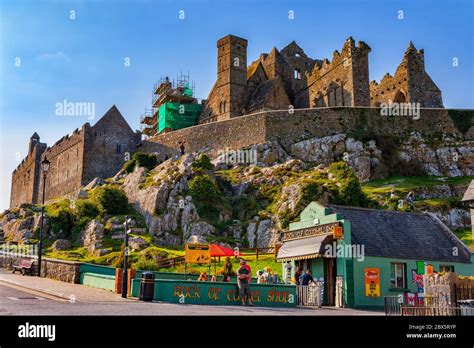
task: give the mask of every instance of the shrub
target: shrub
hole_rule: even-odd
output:
[[[193,162],[192,167],[196,170],[211,170],[215,167],[214,166],[211,162],[209,157],[208,156],[204,154],[200,154],[197,160]]]
[[[151,169],[155,168],[158,163],[157,157],[153,154],[149,154],[138,152],[137,152],[133,154],[131,159],[124,164],[123,169],[127,171],[129,173],[133,172],[135,166],[143,167],[148,169],[149,170],[153,170]]]
[[[134,268],[138,270],[154,271],[158,271],[160,269],[159,268],[156,262],[152,259],[148,259],[144,257],[140,257],[134,265]]]
[[[220,197],[220,191],[215,181],[207,175],[199,175],[190,180],[188,186],[190,195],[194,198],[198,200],[214,200]]]
[[[56,202],[50,205],[46,206],[46,214],[49,223],[53,232],[58,233],[62,231],[65,237],[69,237],[74,224],[74,219],[75,217],[72,210],[69,205],[69,200],[61,200],[63,201]]]
[[[72,243],[75,243],[78,237],[82,230],[84,230],[87,225],[92,219],[91,217],[83,217],[74,223],[74,225],[71,231],[71,239]]]
[[[127,161],[123,166],[123,169],[128,173],[132,173],[134,170],[136,165],[136,161],[132,159],[132,160]]]
[[[128,211],[128,200],[123,190],[117,187],[111,186],[101,186],[92,191],[91,196],[91,200],[99,206],[101,210],[109,214],[115,215],[126,214]]]
[[[91,201],[87,199],[83,199],[76,202],[75,211],[76,214],[79,219],[87,217],[90,218],[95,218],[100,213],[100,209],[97,203]]]

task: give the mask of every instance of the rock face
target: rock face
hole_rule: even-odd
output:
[[[12,241],[22,243],[27,241],[33,237],[33,231],[37,229],[40,223],[40,216],[29,216],[25,218],[19,218],[18,215],[10,213],[4,216],[1,223],[3,231],[4,237],[5,238]]]
[[[144,249],[149,246],[149,243],[144,240],[143,238],[137,237],[133,237],[129,239],[129,247],[131,250],[132,251],[140,251]]]
[[[346,162],[353,168],[356,175],[360,181],[365,182],[372,178],[375,171],[381,160],[381,151],[375,146],[375,141],[371,141],[365,144],[352,138],[346,138],[346,134],[337,134],[335,135],[318,138],[314,138],[298,142],[291,146],[290,153],[297,158],[307,162],[313,162],[317,164],[328,164],[333,162],[342,160]]]
[[[56,251],[65,250],[71,248],[71,243],[69,240],[65,239],[57,239],[52,245],[52,249]]]
[[[374,140],[364,143],[349,137],[344,134],[337,134],[330,136],[309,139],[291,144],[290,151],[291,155],[304,161],[310,162],[328,164],[332,162],[342,160],[348,163],[354,170],[358,178],[362,182],[372,179],[380,178],[380,174],[384,172],[382,153]],[[432,145],[417,132],[413,132],[409,138],[401,146],[398,153],[400,159],[408,162],[414,160],[420,163],[424,171],[429,175],[453,177],[457,176],[470,175],[474,174],[474,144],[470,142],[458,143],[449,138],[445,138],[441,146]]]
[[[200,221],[196,208],[192,202],[191,197],[185,195],[188,179],[192,172],[191,165],[196,158],[191,155],[185,155],[177,160],[172,158],[159,165],[150,173],[144,168],[137,168],[125,178],[122,188],[135,209],[143,215],[145,222],[150,233],[155,236],[156,242],[168,245],[178,245],[193,232],[205,234],[210,233],[210,225],[206,227],[202,224],[194,224]],[[152,184],[144,188],[140,186],[147,180],[147,175],[149,181],[152,176]]]
[[[83,231],[79,234],[77,242],[80,245],[87,248],[88,252],[94,255],[99,256],[104,255],[104,250],[99,248],[103,247],[102,246],[103,237],[104,233],[104,227],[99,221],[95,219],[88,223]]]

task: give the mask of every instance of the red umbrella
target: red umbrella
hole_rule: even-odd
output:
[[[211,244],[210,247],[210,251],[211,257],[216,257],[227,256],[231,257],[232,256],[240,256],[240,254],[238,251],[222,246],[215,244]],[[215,272],[216,274],[216,263],[214,258]]]
[[[231,256],[240,256],[240,254],[239,252],[229,248],[215,244],[211,244],[210,247],[211,258],[212,257]]]

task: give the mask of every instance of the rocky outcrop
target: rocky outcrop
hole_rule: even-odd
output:
[[[88,252],[96,256],[101,256],[109,251],[106,249],[101,249],[103,240],[104,232],[104,226],[98,220],[94,219],[88,223],[83,231],[79,235],[77,240],[77,244],[86,248]]]
[[[144,168],[137,168],[125,178],[122,188],[135,209],[143,216],[149,232],[155,236],[156,243],[171,245],[178,245],[193,233],[207,235],[213,232],[211,226],[199,221],[199,216],[190,196],[185,195],[188,180],[192,172],[191,165],[196,158],[191,155],[187,155],[177,159],[170,159],[157,166],[151,173]],[[144,187],[145,182],[149,183]]]
[[[291,146],[290,153],[294,156],[306,162],[313,162],[316,164],[328,164],[333,162],[342,160],[346,162],[353,168],[356,175],[360,181],[364,182],[374,177],[375,168],[381,164],[381,152],[377,147],[375,141],[370,141],[366,144],[351,138],[347,138],[345,134],[337,134],[335,135],[318,138],[314,138],[298,142]]]
[[[54,251],[58,251],[70,249],[71,247],[71,243],[69,240],[65,239],[58,239],[52,244],[52,248]]]

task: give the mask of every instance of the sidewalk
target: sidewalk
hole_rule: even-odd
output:
[[[0,269],[0,281],[27,289],[57,297],[58,298],[72,302],[136,302],[136,300],[130,299],[123,299],[121,296],[110,291],[94,288],[79,284],[75,284],[63,282],[47,278],[41,278],[33,276],[23,276],[18,273],[12,274],[10,270]]]

